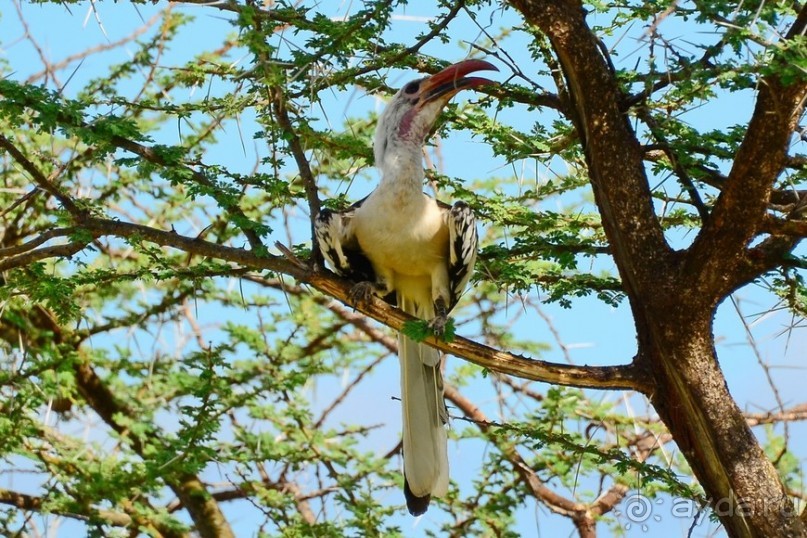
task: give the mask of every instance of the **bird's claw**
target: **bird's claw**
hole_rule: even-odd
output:
[[[361,303],[366,303],[370,302],[375,292],[375,288],[371,282],[359,282],[352,287],[348,293],[348,299],[352,305],[357,305]]]
[[[448,317],[444,315],[437,315],[430,321],[428,323],[429,328],[434,332],[435,336],[441,336],[444,334],[446,326],[448,321]]]

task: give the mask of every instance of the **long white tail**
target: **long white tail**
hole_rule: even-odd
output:
[[[440,367],[440,356],[437,350],[426,345],[420,344],[401,334],[399,338],[399,356],[401,367],[401,387],[403,418],[403,447],[405,490],[408,510],[414,515],[419,515],[426,511],[431,496],[444,496],[449,484],[446,425],[448,417],[443,394],[443,382]],[[433,307],[429,302],[428,306],[420,305],[399,295],[399,305],[404,311],[421,319],[430,319],[434,316]]]

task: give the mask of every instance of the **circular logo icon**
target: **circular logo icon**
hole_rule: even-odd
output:
[[[658,498],[653,501],[647,497],[637,493],[626,498],[623,502],[623,507],[615,511],[616,515],[626,517],[628,521],[625,526],[625,530],[630,530],[637,524],[643,532],[649,531],[649,523],[651,519],[656,522],[661,522],[661,516],[653,513],[653,504],[659,505],[663,503],[663,499]]]

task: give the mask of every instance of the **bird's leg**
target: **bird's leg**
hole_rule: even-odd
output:
[[[448,319],[448,310],[446,302],[442,296],[438,296],[434,301],[434,305],[435,317],[429,322],[429,326],[433,331],[436,336],[443,336]]]
[[[435,316],[430,320],[428,325],[433,331],[436,336],[441,337],[444,333],[448,319],[450,288],[448,270],[448,264],[437,264],[431,275],[432,300]]]

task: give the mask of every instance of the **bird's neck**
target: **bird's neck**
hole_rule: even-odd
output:
[[[383,162],[377,163],[381,172],[380,190],[396,191],[399,195],[412,194],[422,195],[424,174],[421,147],[410,144],[401,144],[398,148],[387,148],[383,156]]]

